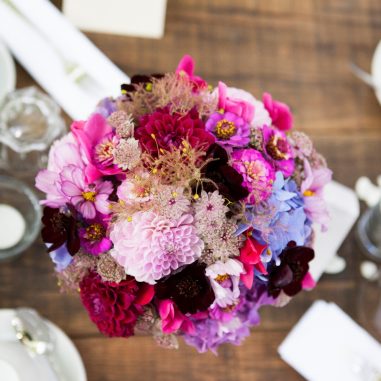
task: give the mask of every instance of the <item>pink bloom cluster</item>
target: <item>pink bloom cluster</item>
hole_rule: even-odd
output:
[[[309,273],[309,262],[314,258],[312,225],[319,224],[326,230],[329,217],[322,192],[332,174],[305,134],[293,130],[293,117],[289,107],[265,92],[261,100],[243,90],[229,87],[221,82],[214,88],[196,74],[193,59],[185,55],[175,72],[161,75],[139,75],[132,78],[130,84],[122,85],[121,97],[104,99],[88,120],[74,122],[69,133],[51,146],[47,168],[36,176],[36,187],[45,193],[42,236],[55,263],[60,282],[66,290],[80,290],[81,299],[91,319],[105,335],[127,337],[142,330],[152,335],[161,346],[176,347],[176,335],[183,335],[186,342],[201,351],[216,351],[219,345],[226,343],[238,345],[249,333],[250,328],[259,323],[259,308],[264,305],[277,305],[315,284]]]

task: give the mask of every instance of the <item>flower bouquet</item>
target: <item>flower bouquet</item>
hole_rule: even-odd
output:
[[[214,89],[195,73],[192,57],[184,56],[175,72],[162,75],[134,76],[129,84],[123,86],[119,98],[102,100],[87,121],[74,121],[70,133],[52,145],[47,169],[40,172],[36,179],[36,187],[45,193],[42,237],[55,264],[59,283],[63,290],[78,292],[91,319],[102,333],[111,337],[128,337],[137,332],[149,333],[162,347],[177,347],[178,336],[202,352],[215,350],[223,343],[241,344],[252,326],[259,324],[259,308],[264,305],[283,306],[302,289],[313,287],[314,282],[309,273],[309,263],[313,258],[313,226],[325,229],[328,216],[322,193],[323,187],[332,177],[324,159],[314,148],[309,138],[304,133],[293,131],[293,118],[288,106],[265,93],[260,101],[244,90],[229,87],[221,82]]]

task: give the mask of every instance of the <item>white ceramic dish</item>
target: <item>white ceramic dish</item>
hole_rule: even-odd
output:
[[[46,359],[40,356],[33,359],[28,355],[24,347],[17,342],[13,329],[11,325],[11,321],[14,315],[14,311],[10,309],[0,309],[0,374],[7,375],[6,381],[55,381],[56,379]],[[54,359],[63,373],[62,375],[66,381],[87,381],[86,374],[82,360],[75,346],[62,330],[52,323],[47,321],[53,332],[56,338],[55,351]],[[1,375],[0,379],[3,380]]]
[[[16,74],[15,65],[12,57],[9,51],[4,44],[0,40],[0,103],[6,94],[14,90],[16,85]]]
[[[376,83],[381,84],[381,41],[380,41],[377,46],[373,56],[371,67],[371,73],[375,82]],[[377,99],[381,105],[381,88],[380,88],[375,91]]]

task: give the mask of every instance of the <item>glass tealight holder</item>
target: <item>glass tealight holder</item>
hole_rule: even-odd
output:
[[[66,127],[63,119],[60,114],[60,108],[51,98],[34,87],[24,88],[8,94],[0,106],[0,167],[8,172],[21,175],[26,174],[34,176],[38,170],[46,166],[49,148],[55,139],[65,134]]]
[[[23,182],[8,176],[0,175],[0,261],[4,261],[18,256],[24,252],[35,240],[40,232],[41,220],[41,209],[38,198],[32,190]]]

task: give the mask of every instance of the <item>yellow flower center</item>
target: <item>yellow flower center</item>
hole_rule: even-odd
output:
[[[102,225],[98,223],[95,223],[86,228],[86,233],[87,239],[91,240],[92,241],[98,241],[103,237],[104,233],[104,229]]]
[[[222,140],[226,140],[230,139],[233,135],[235,135],[237,129],[235,124],[232,122],[225,119],[221,119],[216,125],[215,129],[215,133],[218,138]]]
[[[221,283],[229,279],[230,276],[227,274],[220,274],[215,278],[216,282]]]
[[[83,197],[86,201],[95,202],[96,196],[96,192],[92,191],[85,191],[87,192],[82,192],[82,195]]]
[[[311,190],[306,190],[303,194],[303,196],[308,197],[314,196],[316,194]]]

